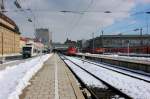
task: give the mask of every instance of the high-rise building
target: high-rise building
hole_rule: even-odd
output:
[[[52,35],[51,31],[50,33],[48,29],[41,28],[37,29],[36,30],[36,36],[35,34],[36,38],[37,39],[42,42],[45,46],[45,47],[50,48],[51,48],[52,40]]]

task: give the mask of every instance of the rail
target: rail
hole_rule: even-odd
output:
[[[107,65],[102,63],[101,64],[93,62],[87,60],[83,60],[91,64],[104,68],[118,73],[129,76],[133,78],[134,78],[145,81],[146,82],[150,83],[150,80],[147,80],[143,78],[137,76],[133,76],[132,74],[122,72],[115,69],[113,69],[109,68],[109,65],[107,64],[108,67],[103,66],[100,64]],[[120,67],[111,65],[112,67],[123,70],[131,72],[142,76],[150,77],[150,74],[147,74],[134,71],[129,69],[121,68]],[[78,58],[77,59],[81,60],[83,59]]]
[[[101,82],[105,85],[110,89],[117,93],[118,94],[124,97],[124,98],[131,99],[132,99],[132,98],[124,93],[118,89],[114,87],[105,81],[99,78],[93,74],[91,73],[87,70],[77,64],[69,59],[65,57],[65,59],[69,60],[71,62],[81,69],[85,71],[85,72],[89,74]],[[77,76],[76,73],[75,75]],[[64,56],[63,55],[63,57],[64,57]],[[68,67],[69,67],[69,66],[68,65]],[[89,89],[89,88],[88,87],[88,89]],[[90,90],[90,92],[91,92],[91,91]]]

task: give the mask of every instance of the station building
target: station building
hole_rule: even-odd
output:
[[[16,25],[14,21],[13,21],[5,15],[1,13],[0,14],[0,57],[11,56],[18,55],[20,52],[20,34],[18,26]]]

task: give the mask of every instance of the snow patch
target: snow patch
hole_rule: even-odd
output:
[[[31,59],[32,60],[28,60],[23,63],[21,63],[12,67],[8,67],[5,69],[1,71],[0,72],[0,99],[19,99],[19,95],[21,94],[23,89],[28,85],[30,84],[29,81],[32,77],[38,70],[42,68],[44,62],[51,56],[53,55],[51,54],[46,54],[48,55],[44,55]]]

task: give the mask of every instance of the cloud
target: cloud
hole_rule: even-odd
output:
[[[127,17],[130,17],[130,13],[131,9],[135,6],[135,1],[133,0],[93,0],[93,2],[91,5],[91,0],[22,0],[21,5],[25,8],[31,8],[36,18],[36,28],[41,28],[39,27],[46,28],[44,27],[51,29],[49,30],[53,32],[53,40],[57,42],[61,41],[61,42],[65,40],[68,37],[74,40],[91,38],[91,33],[95,31],[99,28],[105,27],[110,25],[114,23],[115,21],[120,20]],[[33,36],[34,31],[33,24],[34,23],[31,23],[27,22],[27,18],[31,16],[33,20],[33,14],[29,12],[25,13],[14,13],[10,12],[6,14],[14,19],[17,24],[19,25],[24,36]],[[83,14],[75,13],[61,13],[62,10],[84,11],[89,10]],[[9,4],[7,2],[7,9],[16,9],[13,5],[13,3]],[[103,13],[106,11],[110,11],[113,12],[109,14],[107,13]],[[12,0],[7,0],[8,2],[12,2]]]

